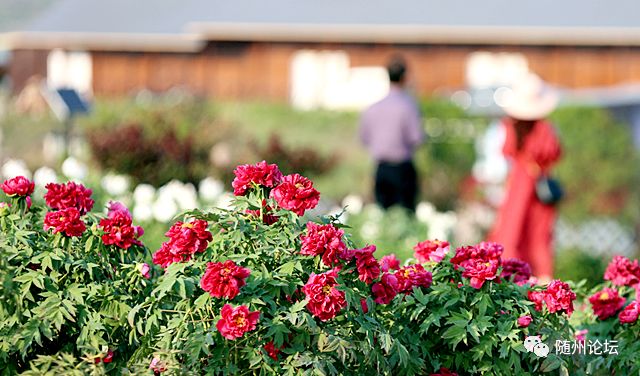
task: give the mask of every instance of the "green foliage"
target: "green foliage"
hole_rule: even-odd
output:
[[[616,121],[609,113],[599,108],[565,107],[553,112],[552,121],[558,126],[563,147],[563,157],[556,170],[557,175],[566,191],[566,198],[561,207],[562,214],[573,220],[582,220],[595,216],[614,216],[625,219],[629,222],[638,221],[638,213],[636,209],[639,203],[637,186],[640,182],[640,169],[630,167],[638,165],[638,153],[634,149],[629,127]]]
[[[366,205],[361,213],[355,214],[349,214],[346,224],[350,227],[348,234],[356,245],[373,244],[380,250],[376,253],[378,257],[394,252],[399,259],[404,260],[413,257],[413,247],[419,242],[424,240],[427,236],[428,227],[411,213],[400,207],[392,207],[385,211],[374,205]]]
[[[554,276],[562,280],[581,281],[584,279],[587,287],[592,287],[599,283],[605,270],[608,260],[604,260],[601,256],[595,256],[577,249],[558,250],[554,262]]]
[[[41,365],[43,371],[57,364],[68,363],[69,357],[89,359],[103,358],[109,350],[114,352],[114,362],[98,366],[108,371],[126,365],[127,355],[139,345],[128,340],[131,329],[126,321],[127,313],[151,290],[151,284],[138,271],[137,266],[148,254],[146,248],[134,245],[126,251],[102,243],[100,230],[96,227],[100,217],[89,214],[84,218],[88,228],[80,238],[69,238],[43,230],[44,209],[38,204],[27,210],[24,198],[13,198],[11,207],[4,210],[0,220],[0,331],[0,367],[13,373],[28,369],[30,362],[40,356],[33,366]],[[60,353],[67,353],[61,358],[56,357]]]

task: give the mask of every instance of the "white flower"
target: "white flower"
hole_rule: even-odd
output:
[[[73,157],[69,157],[62,163],[62,171],[65,176],[71,179],[77,180],[81,182],[86,178],[87,174],[87,166],[83,163],[77,159]]]
[[[153,205],[152,208],[153,216],[157,221],[166,223],[173,219],[173,217],[178,213],[178,208],[175,202],[171,199],[166,196],[161,194]]]
[[[211,177],[207,177],[200,182],[198,190],[200,197],[203,201],[210,202],[214,202],[224,191],[224,184],[218,180]]]
[[[429,223],[433,217],[436,212],[435,208],[432,203],[426,202],[420,202],[416,208],[416,218],[420,221],[425,223]]]
[[[152,208],[152,206],[148,204],[139,204],[134,207],[132,214],[135,220],[138,221],[149,221],[153,218],[154,214]]]
[[[138,204],[152,204],[155,198],[156,193],[156,189],[152,186],[148,184],[139,184],[134,190],[133,194],[135,203]]]
[[[55,171],[47,166],[44,166],[37,169],[34,174],[34,182],[36,186],[43,187],[49,183],[57,183],[57,175]]]
[[[342,202],[342,206],[345,207],[346,211],[351,214],[359,214],[362,210],[364,205],[361,197],[357,195],[349,195],[344,198]]]
[[[10,179],[19,176],[23,176],[29,179],[31,178],[31,173],[27,167],[25,162],[21,160],[9,159],[4,164],[2,167],[2,174],[5,179]]]
[[[190,183],[186,184],[182,184],[174,193],[174,199],[178,204],[181,210],[187,210],[194,209],[198,207],[197,197],[197,193],[195,187]]]
[[[119,196],[125,194],[129,188],[129,177],[124,175],[112,174],[106,174],[101,180],[101,185],[109,195],[115,196]]]

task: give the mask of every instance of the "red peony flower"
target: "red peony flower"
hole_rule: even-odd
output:
[[[626,307],[620,312],[619,316],[619,320],[621,324],[631,324],[635,323],[640,315],[640,305],[637,300],[634,300]]]
[[[603,278],[606,280],[612,281],[613,284],[621,286],[634,286],[639,284],[640,280],[640,267],[638,264],[638,260],[631,261],[627,258],[622,256],[615,256],[607,267]]]
[[[80,214],[78,210],[72,207],[59,211],[49,212],[45,215],[44,224],[44,230],[53,229],[53,233],[63,233],[69,237],[80,237],[87,228],[80,218]]]
[[[576,298],[576,294],[571,290],[568,284],[559,280],[553,280],[548,286],[544,294],[544,300],[550,313],[565,311],[570,317],[574,309],[573,302]]]
[[[63,210],[70,207],[74,207],[83,215],[90,211],[93,207],[95,201],[91,198],[92,190],[88,189],[81,184],[78,184],[74,182],[69,182],[65,184],[50,183],[45,186],[47,192],[44,197],[47,205],[53,209]]]
[[[254,165],[247,164],[238,166],[234,171],[235,177],[232,183],[232,187],[234,188],[234,195],[239,196],[245,195],[248,190],[252,188],[252,184],[260,185],[268,188],[272,188],[279,184],[282,180],[283,176],[276,164],[268,164],[264,160]]]
[[[133,226],[131,215],[127,208],[119,202],[110,202],[109,207],[108,217],[99,221],[99,226],[103,231],[102,240],[105,245],[114,245],[123,249],[127,249],[133,244],[142,246],[142,244],[138,239],[144,232],[140,226]]]
[[[544,297],[545,293],[541,291],[528,291],[528,299],[536,304],[534,305],[535,310],[540,311],[542,310],[544,301]]]
[[[262,201],[262,222],[267,225],[275,224],[278,220],[278,216],[271,214],[273,209],[268,205],[264,198]],[[254,217],[258,217],[259,218],[261,214],[259,209],[254,210],[246,210],[246,213]]]
[[[217,322],[216,327],[223,337],[230,340],[242,337],[247,332],[255,329],[261,313],[257,311],[250,312],[247,306],[243,305],[233,308],[230,304],[225,304],[221,311],[222,318]]]
[[[250,275],[250,270],[239,266],[231,260],[223,262],[208,262],[206,270],[200,281],[200,285],[202,289],[210,293],[211,297],[222,298],[234,299],[238,294],[240,288],[246,284],[245,280]]]
[[[501,275],[501,277],[508,280],[511,279],[515,284],[521,285],[529,281],[532,274],[531,269],[528,263],[522,260],[514,258],[502,260],[502,265],[503,269]]]
[[[473,259],[478,259],[486,261],[490,261],[493,260],[498,261],[498,266],[500,263],[500,258],[503,251],[503,247],[500,244],[491,242],[483,242],[474,246],[463,246],[456,249],[456,253],[451,260],[452,265],[460,266],[465,261]]]
[[[591,303],[593,310],[596,315],[600,320],[604,320],[615,315],[625,304],[625,299],[619,296],[618,292],[616,290],[609,288],[604,288],[603,290],[596,293],[589,298],[589,302]]]
[[[458,376],[458,374],[444,367],[441,367],[438,373],[431,374],[430,376]]]
[[[481,288],[486,280],[491,280],[495,279],[498,268],[498,260],[493,260],[472,259],[463,261],[461,265],[464,269],[462,276],[470,279],[470,285],[477,289]]]
[[[431,286],[432,280],[432,273],[425,270],[423,266],[419,264],[413,264],[415,265],[406,266],[401,268],[394,274],[398,281],[398,293],[403,292],[407,294],[411,293],[414,286],[418,286],[427,288]]]
[[[317,190],[313,188],[313,183],[308,179],[298,174],[286,175],[282,180],[282,183],[271,191],[271,197],[273,197],[281,208],[292,211],[301,217],[306,210],[315,208],[319,202],[320,194]]]
[[[337,289],[337,283],[336,279],[337,275],[337,269],[335,268],[327,272],[320,274],[311,273],[308,281],[303,287],[303,291],[308,301],[306,307],[311,313],[322,321],[326,321],[335,317],[342,308],[346,307],[345,292]]]
[[[400,262],[397,258],[395,254],[390,254],[382,257],[380,261],[380,267],[382,272],[387,272],[390,270],[398,270],[400,266]]]
[[[11,179],[5,180],[1,186],[2,189],[6,195],[10,197],[19,196],[23,197],[31,195],[33,193],[35,186],[34,182],[30,181],[30,180],[23,176],[18,176]]]
[[[360,301],[362,312],[365,314],[367,314],[369,310],[367,303],[367,300],[365,298],[361,298]]]
[[[355,251],[356,265],[359,275],[359,279],[364,282],[368,284],[372,283],[375,279],[379,277],[380,273],[380,266],[373,254],[377,248],[373,245],[370,245],[366,247]]]
[[[182,262],[190,260],[193,254],[202,252],[206,249],[208,242],[212,240],[212,234],[207,230],[208,224],[205,220],[195,220],[192,222],[184,223],[179,221],[174,224],[165,235],[170,238],[169,241],[163,243],[160,249],[153,254],[153,262],[165,268],[172,263],[177,262]]]
[[[426,263],[430,261],[435,262],[440,262],[445,256],[448,253],[450,245],[447,241],[442,241],[435,239],[437,240],[427,240],[419,243],[413,248],[415,252],[413,257],[416,258],[419,263]]]
[[[525,315],[523,316],[522,316],[517,319],[517,323],[519,327],[528,327],[532,321],[532,317],[529,315]]]
[[[263,348],[267,353],[267,355],[276,361],[278,360],[278,356],[284,346],[283,346],[279,348],[276,347],[273,341],[270,341],[263,346]]]
[[[375,302],[379,304],[386,304],[390,303],[397,294],[399,285],[397,277],[395,275],[388,273],[384,273],[381,278],[379,282],[373,284],[372,288],[372,292]]]
[[[111,350],[108,350],[107,354],[103,355],[105,356],[100,356],[95,358],[94,361],[95,364],[99,364],[100,362],[107,363],[108,363],[112,362],[114,354],[115,353]]]
[[[308,255],[312,256],[321,255],[323,264],[327,266],[331,266],[339,262],[339,260],[347,251],[346,246],[342,240],[344,234],[343,230],[335,228],[332,224],[320,225],[313,222],[307,222],[307,234],[301,236],[302,244],[300,253],[304,255]]]

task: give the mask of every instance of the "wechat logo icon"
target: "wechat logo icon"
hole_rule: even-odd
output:
[[[530,336],[525,339],[524,344],[525,347],[528,352],[533,352],[536,356],[541,357],[547,357],[550,351],[548,346],[542,342],[539,336]]]

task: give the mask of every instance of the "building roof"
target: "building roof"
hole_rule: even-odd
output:
[[[196,51],[208,40],[334,41],[357,42],[426,43],[574,45],[640,45],[640,21],[637,16],[637,0],[488,0],[480,1],[458,0],[235,0],[61,0],[26,27],[11,34],[12,45],[18,47],[65,47],[70,48],[174,50]]]

